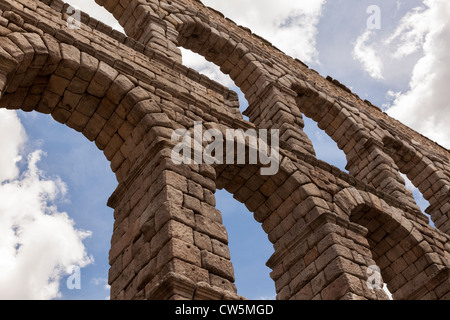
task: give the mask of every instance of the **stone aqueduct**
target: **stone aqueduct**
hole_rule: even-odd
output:
[[[388,299],[383,290],[370,290],[366,283],[368,266],[377,265],[394,299],[450,299],[450,155],[448,151],[388,116],[369,102],[361,99],[338,81],[322,77],[298,60],[285,55],[269,42],[196,0],[95,0],[112,13],[125,30],[125,35],[83,13],[81,30],[67,28],[67,5],[59,0],[0,0],[0,107],[49,114],[57,121],[80,132],[105,153],[119,185],[107,204],[114,209],[115,224],[111,242],[109,279],[112,299],[241,299],[234,284],[234,273],[227,245],[228,239],[219,210],[215,208],[215,190],[226,189],[252,212],[273,245],[274,253],[268,262],[279,299]],[[175,165],[169,157],[174,144],[170,137],[174,129],[192,129],[195,121],[201,121],[205,127],[221,130],[259,128],[280,130],[280,170],[275,176],[260,175],[260,165]],[[190,49],[216,64],[241,89],[249,103],[245,120],[240,112],[237,94],[182,64],[179,47]],[[348,174],[316,158],[312,143],[303,131],[304,115],[316,121],[346,154]],[[427,210],[437,228],[430,227],[428,219],[418,208],[400,173],[405,174],[431,204]]]

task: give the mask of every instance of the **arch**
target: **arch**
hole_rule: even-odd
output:
[[[151,117],[143,117],[148,113],[158,113],[165,119],[160,107],[155,103],[151,94],[109,65],[74,46],[63,43],[46,34],[42,36],[31,33],[11,33],[2,38],[3,58],[11,63],[2,70],[6,78],[0,107],[30,111],[35,110],[42,113],[49,114],[56,120],[83,134],[86,138],[95,143],[99,149],[103,151],[119,181],[125,176],[138,155],[124,152],[124,148],[132,149],[137,148],[147,130],[157,121]]]
[[[160,190],[160,183],[149,190],[141,186],[150,182],[143,183],[142,174],[135,183],[136,176],[129,177],[129,173],[137,168],[141,170],[143,165],[140,161],[153,155],[156,149],[161,149],[161,138],[170,139],[172,124],[166,114],[162,113],[160,105],[155,102],[151,87],[142,83],[138,85],[138,81],[115,70],[106,63],[71,45],[63,43],[48,35],[21,33],[11,33],[6,37],[2,37],[2,61],[8,61],[7,66],[0,69],[5,81],[0,102],[0,107],[15,109],[35,110],[42,113],[51,114],[54,119],[80,132],[97,145],[111,163],[111,168],[116,174],[122,196],[119,201],[115,201],[114,195],[110,198],[109,205],[115,209],[115,225],[111,242],[110,261],[111,267],[109,280],[112,285],[112,297],[116,299],[128,283],[116,276],[116,272],[121,272],[126,265],[122,258],[126,248],[130,248],[138,238],[144,239],[139,219],[133,220],[137,227],[131,228],[128,223],[131,212],[141,214],[152,198],[142,197],[146,192],[154,197]],[[141,256],[145,254],[141,240],[135,249]],[[159,172],[155,179],[162,179],[169,174]],[[220,237],[226,239],[220,226],[216,224]],[[129,266],[132,270],[126,276],[134,276],[134,263]],[[129,229],[125,237],[122,231]],[[156,156],[155,162],[162,161]],[[129,238],[132,231],[134,238]],[[148,230],[143,225],[142,230]]]
[[[276,66],[271,57],[244,40],[244,36],[236,33],[231,34],[225,29],[216,29],[206,20],[184,14],[177,17],[184,22],[176,27],[179,33],[178,40],[178,45],[204,56],[206,60],[215,63],[224,74],[228,74],[245,96],[250,105],[243,114],[249,117],[250,122],[261,128],[279,129],[281,138],[289,143],[293,149],[297,149],[305,152],[315,154],[311,142],[303,131],[304,124],[301,115],[297,110],[292,92],[277,83],[277,79],[287,74],[289,70],[283,66]]]
[[[178,47],[182,47],[204,56],[206,60],[215,63],[224,73],[229,75],[239,88],[246,94],[252,84],[247,81],[252,72],[255,81],[266,73],[262,64],[267,60],[250,51],[246,44],[241,43],[236,39],[231,38],[227,33],[210,25],[207,17],[193,13],[186,5],[174,1],[170,3],[164,2],[158,5],[133,0],[127,6],[117,1],[111,1],[95,0],[99,5],[103,6],[116,17],[128,36],[132,37],[145,46],[153,42],[167,40]],[[269,80],[262,77],[262,82]]]
[[[348,171],[346,168],[347,162],[347,158],[344,152],[340,149],[338,147],[335,141],[330,138],[326,132],[319,128],[314,120],[304,117],[305,126],[304,131],[310,138],[314,146],[317,158],[339,168],[342,171],[348,173]]]
[[[197,14],[187,4],[173,1],[156,4],[133,1],[125,7],[118,1],[107,1],[96,0],[98,4],[102,5],[116,17],[127,33],[141,43],[148,46],[155,41],[157,46],[160,41],[168,41],[168,47],[171,52],[173,46],[183,47],[201,55],[207,60],[217,65],[223,73],[228,74],[244,94],[250,106],[244,113],[257,127],[271,129],[280,129],[281,137],[289,142],[292,148],[309,153],[314,154],[314,150],[310,141],[302,129],[304,125],[301,115],[295,105],[294,97],[289,89],[276,84],[276,80],[290,72],[289,66],[275,62],[269,54],[259,48],[259,44],[268,42],[257,35],[251,34],[252,41],[243,40],[248,33],[247,29],[237,27],[232,21],[223,19],[223,23],[229,23],[234,32],[216,24],[205,15]],[[155,28],[158,35],[137,36],[136,32],[147,29],[146,33],[152,33]],[[193,7],[204,7],[201,3],[191,2]],[[181,55],[174,60],[181,62]],[[222,18],[218,12],[210,11]]]
[[[319,128],[325,131],[328,135],[346,155],[347,161],[346,169],[356,178],[380,190],[397,197],[409,207],[419,210],[411,191],[406,188],[404,179],[400,175],[394,161],[383,149],[382,137],[388,134],[371,121],[367,115],[344,101],[314,88],[306,82],[298,79],[292,79],[291,88],[298,94],[296,101],[298,107],[303,114],[316,122]]]
[[[393,295],[394,299],[409,300],[440,298],[445,295],[450,288],[445,286],[445,279],[448,275],[449,269],[448,259],[434,259],[433,255],[438,252],[445,257],[449,257],[449,252],[438,247],[433,240],[426,238],[423,234],[430,231],[431,227],[422,222],[409,220],[400,209],[390,206],[383,200],[371,194],[351,188],[347,188],[335,195],[334,202],[341,213],[347,215],[350,221],[358,224],[366,228],[367,247],[370,251],[366,252],[366,259],[373,259],[381,269],[382,276]],[[445,288],[444,292],[440,291],[438,297],[436,289],[442,283]]]
[[[272,244],[268,239],[267,235],[258,222],[254,219],[253,215],[245,206],[234,199],[232,194],[223,189],[216,191],[215,195],[216,199],[216,208],[221,211],[223,218],[223,222],[229,237],[229,241],[228,245],[234,269],[235,277],[235,283],[238,293],[246,298],[259,300],[272,299],[275,297],[275,285],[273,281],[270,277],[270,268],[266,267],[266,262],[272,254],[274,249]]]
[[[430,215],[437,228],[445,233],[450,234],[450,207],[448,197],[450,189],[450,179],[444,171],[439,169],[435,163],[443,163],[445,160],[437,158],[433,162],[426,156],[412,145],[392,137],[386,136],[383,140],[386,152],[392,157],[398,166],[400,171],[405,174],[415,187],[419,189],[425,199],[431,204],[425,211]]]

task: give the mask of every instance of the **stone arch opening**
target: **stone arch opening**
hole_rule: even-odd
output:
[[[252,300],[273,299],[276,294],[273,280],[270,277],[270,269],[265,265],[273,252],[273,245],[268,241],[267,236],[260,224],[253,217],[253,215],[245,206],[234,199],[232,194],[225,190],[218,190],[215,194],[216,200],[216,208],[221,211],[223,218],[223,222],[229,236],[229,241],[228,245],[234,269],[235,277],[235,282],[238,294]]]
[[[345,154],[342,150],[338,148],[336,142],[329,137],[324,130],[320,129],[315,121],[305,116],[304,120],[305,124],[304,131],[308,136],[312,142],[317,158],[330,164],[338,168],[342,171],[348,173],[347,168],[346,170],[347,160]]]
[[[429,293],[425,285],[427,281],[424,277],[422,284],[419,275],[432,265],[427,262],[426,253],[416,234],[407,229],[413,226],[402,225],[401,222],[385,213],[366,206],[354,210],[349,219],[365,227],[368,229],[367,238],[372,256],[378,266],[381,270],[381,274],[390,292],[395,300],[415,300],[421,298]]]
[[[64,1],[74,8],[82,11],[79,13],[83,16],[80,18],[84,21],[87,14],[91,17],[98,20],[98,24],[110,27],[113,29],[123,33],[125,33],[122,27],[112,13],[108,11],[103,7],[99,5],[93,0],[80,0],[76,1]],[[66,9],[67,15],[68,14],[72,14],[72,12],[67,12],[70,10]]]
[[[432,220],[430,215],[426,213],[427,208],[430,207],[430,203],[423,196],[423,195],[417,187],[416,188],[410,179],[404,174],[402,172],[402,176],[405,181],[405,184],[408,189],[413,193],[413,196],[419,208],[421,209],[422,213],[429,218],[431,226],[435,227],[433,220]]]
[[[424,211],[429,214],[436,227],[440,230],[448,234],[450,231],[450,222],[449,213],[450,207],[448,204],[447,195],[450,188],[450,178],[434,164],[435,163],[422,154],[411,145],[391,137],[385,137],[383,140],[386,152],[390,154],[392,158],[399,167],[399,171],[407,177],[411,182],[413,186],[419,190],[425,200],[430,204]],[[435,160],[438,164],[446,160],[437,156]]]
[[[376,264],[381,270],[382,280],[386,283],[389,290],[394,293],[392,298],[398,299],[396,292],[401,286],[405,284],[405,278],[398,275],[407,268],[408,265],[416,262],[416,255],[412,252],[402,254],[406,248],[415,246],[418,243],[410,244],[406,242],[400,245],[400,240],[396,237],[406,236],[407,233],[393,236],[393,231],[400,226],[372,208],[365,206],[360,207],[355,208],[350,217],[350,221],[357,223],[367,228],[368,232],[366,236],[371,254],[371,258],[373,258]],[[407,279],[412,280],[412,277]]]
[[[194,244],[200,249],[207,259],[220,257],[222,264],[211,265],[207,264],[203,267],[209,272],[214,285],[235,293],[237,276],[236,269],[230,264],[236,262],[228,249],[230,239],[227,231],[228,227],[223,214],[224,209],[217,205],[221,194],[227,194],[226,198],[244,205],[239,215],[254,213],[255,218],[250,224],[247,218],[245,222],[253,228],[262,228],[258,223],[263,224],[263,228],[256,231],[261,242],[265,243],[264,249],[270,248],[269,254],[273,251],[272,242],[268,241],[267,235],[274,226],[266,226],[264,222],[270,213],[268,208],[264,204],[278,186],[282,184],[288,175],[283,169],[276,180],[271,180],[263,187],[264,183],[272,176],[265,176],[261,174],[262,164],[238,164],[237,158],[240,154],[235,143],[233,154],[234,164],[189,164],[183,171],[181,166],[176,166],[168,160],[173,171],[188,177],[188,184],[183,197],[182,206],[193,211],[194,217],[198,217],[203,226],[194,229]],[[206,122],[202,128],[203,132],[211,126],[222,133],[222,137],[226,137],[225,131],[232,128]],[[248,139],[246,139],[244,152],[246,161],[248,163],[251,147]],[[244,235],[237,238],[248,240],[253,231],[247,230]],[[195,134],[197,124],[187,130],[192,138]],[[258,273],[267,271],[262,263],[259,267]],[[277,198],[277,207],[283,200],[276,194],[273,199]],[[266,288],[273,285],[272,281],[264,281]],[[233,217],[227,217],[228,221],[233,220],[233,224],[237,223]],[[253,292],[252,296],[256,299],[262,297]],[[190,144],[191,156],[196,152]],[[244,243],[240,248],[240,253],[246,247]],[[253,127],[249,126],[240,129],[244,131]],[[268,237],[272,241],[276,241],[275,238]],[[296,186],[290,179],[291,186]],[[203,141],[203,149],[207,143]],[[224,151],[228,150],[224,143]],[[233,207],[229,202],[227,207]],[[285,199],[287,194],[282,194]],[[185,178],[178,176],[180,180]],[[267,296],[273,296],[270,292]],[[225,213],[230,215],[229,210]],[[231,215],[236,213],[231,211]]]
[[[346,168],[352,176],[380,190],[396,196],[409,207],[419,210],[412,193],[405,185],[405,181],[401,176],[397,166],[388,153],[384,152],[382,138],[386,134],[382,132],[373,132],[367,128],[378,129],[372,124],[367,122],[367,115],[343,101],[318,91],[302,80],[295,79],[290,81],[292,90],[297,93],[296,102],[299,109],[305,116],[311,119],[337,144],[338,148],[344,152],[347,160]]]
[[[344,152],[347,161],[346,168],[355,177],[359,176],[359,167],[353,165],[356,149],[360,149],[366,147],[370,142],[374,142],[358,117],[353,117],[349,112],[343,101],[339,101],[330,96],[319,92],[305,82],[298,79],[294,79],[290,81],[291,85],[291,89],[297,93],[296,103],[300,111],[307,117],[316,123],[318,127],[322,130],[336,143],[338,148]]]
[[[237,97],[239,102],[239,110],[244,120],[248,121],[248,117],[243,114],[248,106],[248,102],[245,97],[240,88],[236,86],[231,78],[227,74],[223,73],[217,65],[213,63],[208,61],[202,56],[192,51],[185,49],[181,46],[182,58],[183,64],[192,69],[198,72],[203,76],[205,76],[212,80],[217,82],[223,86],[229,88],[233,92],[237,93]]]
[[[429,241],[419,230],[430,229],[423,221],[406,220],[405,213],[370,194],[352,189],[345,189],[335,196],[335,203],[349,215],[350,221],[364,227],[366,231],[365,238],[367,242],[359,252],[362,256],[365,264],[364,268],[368,268],[373,261],[381,270],[381,274],[394,299],[405,300],[411,300],[427,299],[436,295],[436,291],[448,270],[447,262],[439,259],[433,259],[433,252],[440,251],[433,242]],[[443,295],[448,291],[446,286],[445,291]]]
[[[131,163],[140,155],[134,154],[129,158],[125,158],[122,147],[128,139],[129,148],[135,147],[131,134],[137,125],[146,126],[139,118],[149,110],[161,110],[155,103],[150,93],[116,70],[108,64],[73,46],[60,42],[48,35],[41,36],[31,33],[13,33],[3,38],[4,57],[12,62],[8,70],[2,70],[5,78],[0,107],[30,111],[35,110],[40,113],[49,114],[57,121],[81,133],[103,151],[118,179],[122,179],[128,173]]]
[[[291,91],[278,84],[276,79],[286,74],[289,70],[276,66],[270,55],[263,51],[258,51],[252,43],[244,40],[245,36],[235,33],[229,35],[227,30],[215,29],[214,25],[197,17],[186,17],[182,24],[178,26],[179,35],[178,40],[178,45],[197,53],[220,68],[223,73],[229,75],[235,84],[242,92],[248,102],[247,108],[243,113],[252,123],[261,128],[279,129],[281,138],[289,143],[293,149],[297,149],[315,154],[309,139],[302,129],[304,125],[302,116],[298,111]]]

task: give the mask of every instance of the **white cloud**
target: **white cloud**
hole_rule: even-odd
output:
[[[110,286],[108,283],[108,279],[104,278],[93,278],[90,282],[97,286],[103,286],[104,290],[105,290],[109,291],[111,287]],[[110,300],[110,296],[109,295],[105,297],[104,300]]]
[[[383,289],[387,295],[389,299],[389,300],[393,300],[393,298],[392,294],[387,287],[387,286],[385,283],[383,286]]]
[[[416,10],[405,18],[400,25],[396,36],[409,50],[400,51],[400,55],[408,54],[418,50],[423,50],[423,56],[415,65],[409,87],[409,91],[399,94],[388,111],[390,115],[396,118],[446,147],[450,149],[450,120],[448,86],[450,79],[450,61],[447,56],[450,49],[450,2],[443,0],[425,0],[426,9]]]
[[[362,34],[358,37],[355,43],[353,54],[354,59],[361,63],[364,70],[369,73],[370,76],[376,79],[384,79],[382,72],[383,67],[383,63],[375,47],[368,44],[368,43],[376,31],[369,29]]]
[[[108,290],[110,289],[110,285],[108,283],[108,279],[104,278],[93,278],[90,282],[97,286],[104,286],[102,287],[106,290]]]
[[[317,25],[320,19],[323,7],[327,0],[305,0],[301,1],[281,0],[276,1],[266,0],[259,0],[256,6],[254,1],[246,0],[203,0],[205,4],[221,12],[237,23],[246,27],[251,28],[253,32],[263,37],[288,54],[297,58],[307,63],[318,63],[318,54],[316,46]]]
[[[372,78],[386,80],[386,84],[397,86],[400,75],[407,75],[409,80],[408,89],[395,92],[391,89],[386,95],[388,102],[383,105],[389,115],[395,118],[445,147],[450,148],[450,118],[448,92],[448,84],[450,80],[450,61],[448,57],[450,46],[450,2],[443,0],[423,0],[422,6],[414,8],[403,17],[390,35],[386,36],[384,40],[375,39],[375,31],[367,30],[358,39],[355,44],[353,55],[362,65],[363,69],[369,73]]]
[[[276,294],[269,296],[261,296],[255,300],[263,300],[261,301],[270,300],[276,300]]]
[[[429,30],[429,24],[427,14],[424,7],[417,7],[408,12],[401,20],[398,27],[396,29],[384,42],[385,45],[390,45],[392,44],[397,47],[393,55],[394,58],[402,58],[422,49],[424,41],[424,37]]]
[[[19,157],[20,147],[26,140],[25,133],[15,113],[11,112],[7,112],[4,110],[0,110],[0,130],[6,134],[2,136],[7,138],[0,139],[0,148],[1,152],[0,161],[0,182],[3,181],[16,178],[19,173],[16,163],[22,159]]]
[[[82,240],[90,236],[91,232],[75,229],[74,222],[65,212],[59,212],[55,204],[59,197],[63,197],[67,191],[64,183],[58,178],[48,179],[38,168],[37,164],[44,152],[38,150],[28,155],[27,159],[28,167],[20,174],[16,163],[10,164],[5,168],[0,165],[0,271],[0,299],[52,299],[60,296],[59,283],[63,276],[67,274],[72,266],[84,267],[94,260],[87,255]],[[15,132],[11,139],[9,151],[0,153],[0,163],[7,163],[13,159],[18,159],[20,150],[25,138],[24,130],[15,112],[0,110],[0,136],[9,138],[11,132]],[[3,138],[0,144],[4,144],[7,139]]]

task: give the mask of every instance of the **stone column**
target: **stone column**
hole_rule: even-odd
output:
[[[253,89],[259,90],[256,95],[258,98],[254,100],[249,100],[249,107],[244,113],[257,127],[267,129],[280,129],[280,140],[286,142],[293,151],[297,150],[303,153],[315,155],[314,148],[310,139],[303,131],[304,125],[303,117],[298,108],[295,101],[297,94],[289,88],[273,83],[255,84]],[[249,95],[253,94],[249,91]]]
[[[109,280],[112,299],[153,299],[157,300],[176,299],[239,299],[234,282],[234,271],[230,259],[227,233],[223,225],[220,211],[215,208],[215,172],[212,167],[204,165],[175,165],[170,157],[172,148],[169,142],[164,141],[149,150],[111,197],[109,205],[115,208],[115,225],[111,243]]]
[[[404,141],[390,137],[385,137],[383,140],[385,150],[398,166],[401,172],[407,175],[413,185],[419,189],[425,199],[429,201],[430,206],[424,211],[430,215],[432,220],[437,228],[445,233],[450,234],[450,200],[447,198],[450,190],[450,178],[445,170],[446,166],[445,159],[436,157],[434,162],[424,155],[411,144],[409,144]]]
[[[324,212],[317,216],[317,212],[322,210],[315,207],[311,198],[309,205],[305,204],[296,208],[293,214],[298,215],[305,214],[309,215],[315,211],[317,217],[308,224],[297,227],[299,236],[293,238],[283,249],[276,252],[269,260],[267,264],[274,271],[270,274],[276,283],[277,299],[312,300],[383,300],[388,298],[385,292],[379,288],[375,290],[366,285],[369,277],[367,271],[369,266],[376,265],[373,259],[365,236],[367,229],[338,217],[330,212]]]
[[[419,211],[420,209],[415,202],[411,191],[406,188],[404,179],[400,176],[398,168],[393,160],[384,152],[382,143],[377,141],[372,138],[367,138],[361,137],[354,147],[347,154],[348,163],[346,167],[351,175],[360,180],[372,186],[377,189],[395,197],[407,206]]]

